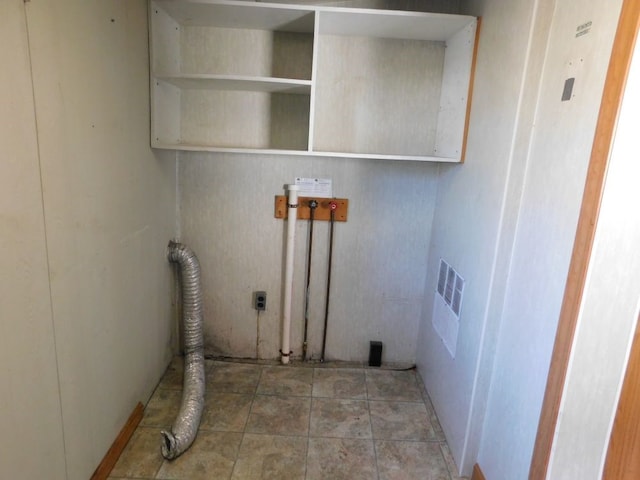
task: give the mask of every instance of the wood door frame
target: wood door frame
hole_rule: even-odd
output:
[[[560,406],[581,303],[585,285],[588,266],[590,261],[613,139],[634,48],[640,26],[640,0],[624,0],[615,37],[608,69],[595,133],[572,255],[547,382],[529,474],[529,480],[544,480],[547,474]]]
[[[636,407],[640,398],[640,317],[639,318],[636,327],[627,369],[625,373],[621,395],[617,409],[606,458],[603,476],[603,480],[621,480],[631,478],[637,478],[638,464],[640,445],[637,428],[629,430],[629,425],[640,425],[640,410]],[[633,460],[635,472],[631,472],[627,469],[630,460]]]

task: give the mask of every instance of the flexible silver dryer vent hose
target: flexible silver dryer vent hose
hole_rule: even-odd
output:
[[[181,406],[170,432],[162,431],[162,455],[168,460],[176,458],[189,448],[196,437],[200,422],[204,404],[205,384],[205,374],[203,346],[203,319],[202,292],[200,282],[200,267],[197,257],[191,249],[184,245],[170,241],[168,258],[170,262],[178,263],[181,273],[183,313],[184,347],[185,352],[183,390]]]

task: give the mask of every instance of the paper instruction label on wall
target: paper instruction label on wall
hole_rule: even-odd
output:
[[[457,318],[449,307],[445,302],[443,297],[436,292],[435,295],[432,316],[432,322],[434,329],[442,341],[452,358],[455,358],[457,345],[457,341],[459,329],[459,322]]]
[[[332,189],[332,179],[296,177],[295,181],[295,185],[300,187],[298,194],[299,196],[304,197],[333,198]]]

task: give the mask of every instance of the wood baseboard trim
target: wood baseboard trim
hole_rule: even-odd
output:
[[[471,475],[471,480],[486,480],[486,479],[479,465],[476,463],[473,468],[472,477]]]
[[[91,477],[91,480],[106,480],[110,474],[121,454],[143,417],[144,407],[140,401],[136,406],[101,462]]]

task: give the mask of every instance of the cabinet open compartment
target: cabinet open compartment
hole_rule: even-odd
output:
[[[434,157],[446,161],[457,161],[461,158],[472,52],[467,48],[475,42],[475,22],[458,15],[414,14],[408,12],[360,11],[350,10],[321,12],[319,17],[318,60],[316,83],[316,103],[313,142],[313,151],[414,158]],[[460,62],[460,57],[466,55],[468,62]]]
[[[152,145],[161,148],[282,150],[307,150],[308,142],[314,21],[314,12],[292,8],[257,7],[251,4],[240,5],[214,2],[159,1],[151,1],[152,47]]]

